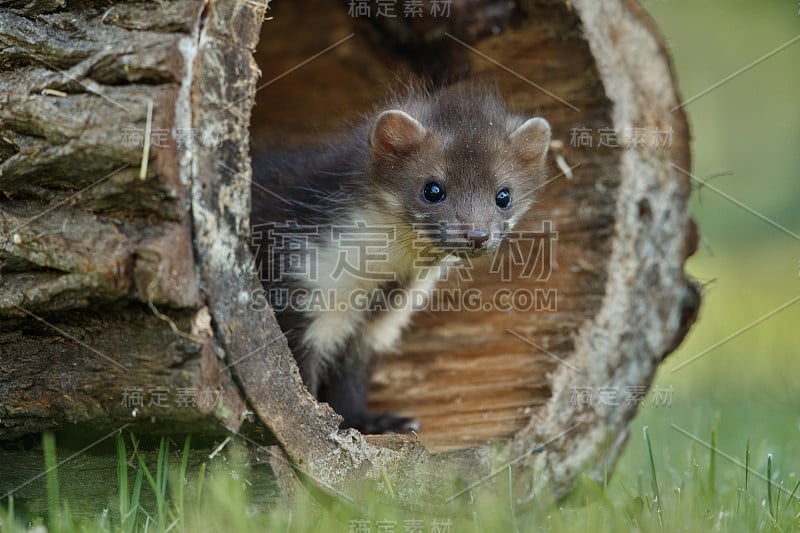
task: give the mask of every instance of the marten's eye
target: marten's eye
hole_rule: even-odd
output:
[[[425,201],[431,203],[437,203],[443,201],[445,198],[445,190],[443,186],[436,181],[429,181],[424,187],[422,191],[422,196]]]
[[[497,193],[495,201],[497,206],[504,209],[509,207],[511,202],[511,198],[509,190],[507,188],[503,188]]]

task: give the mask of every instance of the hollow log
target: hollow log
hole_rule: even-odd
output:
[[[335,493],[354,479],[386,479],[400,501],[447,502],[445,472],[470,488],[505,464],[514,463],[517,501],[525,501],[543,486],[563,495],[583,471],[595,476],[611,470],[627,439],[627,429],[662,359],[677,347],[696,316],[700,296],[682,269],[697,236],[688,213],[689,132],[663,42],[646,14],[631,0],[532,0],[514,4],[492,0],[466,0],[449,3],[422,2],[422,16],[410,16],[401,2],[393,14],[351,11],[335,0],[276,1],[264,22],[265,2],[178,0],[170,2],[120,4],[5,1],[0,12],[0,440],[9,441],[47,429],[97,436],[124,427],[146,434],[242,432],[262,442],[277,443],[302,478]],[[532,237],[503,255],[507,262],[479,261],[450,273],[427,310],[417,317],[398,354],[385,358],[373,381],[371,405],[420,419],[423,429],[417,436],[368,436],[338,429],[338,416],[307,393],[272,311],[254,305],[259,282],[250,247],[250,145],[273,141],[296,143],[322,139],[413,76],[439,85],[463,78],[493,80],[512,108],[546,117],[554,129],[550,180],[519,230]],[[455,292],[475,294],[489,307],[448,309],[443,295]],[[510,293],[533,303],[496,300]]]

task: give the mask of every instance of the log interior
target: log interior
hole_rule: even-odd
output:
[[[439,81],[465,77],[494,80],[509,105],[525,114],[545,116],[553,127],[554,139],[563,142],[562,156],[574,175],[568,180],[551,155],[549,172],[552,180],[542,191],[538,202],[516,230],[539,233],[537,239],[518,241],[526,264],[514,264],[510,278],[491,272],[491,260],[475,261],[466,280],[464,271],[454,271],[439,285],[440,291],[478,289],[484,304],[503,292],[533,296],[533,308],[444,311],[435,296],[429,310],[419,313],[398,354],[385,357],[372,383],[371,405],[374,410],[392,410],[421,420],[420,440],[431,450],[465,448],[510,435],[523,428],[550,397],[550,373],[573,352],[576,333],[600,308],[606,280],[606,263],[610,254],[621,149],[598,146],[597,130],[613,127],[610,106],[576,15],[562,2],[526,2],[521,10],[502,12],[501,3],[481,2],[467,16],[462,5],[454,2],[452,18],[425,23],[440,25],[433,29],[400,16],[392,21],[349,17],[346,4],[329,0],[272,3],[271,20],[264,22],[256,58],[262,71],[251,125],[254,145],[278,141],[293,143],[318,140],[367,111],[391,89],[402,85],[410,73]],[[572,130],[580,127],[593,131],[593,149],[571,147]],[[398,37],[411,33],[440,36],[412,45]],[[294,67],[352,33],[353,37],[287,74]],[[444,30],[477,50],[442,35]]]

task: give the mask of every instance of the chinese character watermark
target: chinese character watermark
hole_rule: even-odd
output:
[[[585,386],[574,386],[570,388],[570,405],[589,407],[608,406],[612,407],[629,406],[671,407],[674,389],[672,386],[653,386],[648,402],[647,391],[645,385],[632,385],[630,386],[605,386],[601,387]]]
[[[674,132],[672,128],[664,129],[634,127],[618,129],[608,127],[593,129],[582,126],[576,126],[571,129],[570,136],[570,146],[574,148],[631,148],[644,149],[649,148],[664,149],[672,147]]]
[[[172,140],[178,149],[190,149],[200,147],[210,148],[219,147],[221,140],[218,134],[208,130],[200,131],[194,128],[177,128],[172,136],[167,128],[151,128],[149,138],[150,148],[159,149],[169,148]],[[143,147],[145,144],[146,128],[128,127],[122,127],[120,143],[125,147]]]
[[[121,406],[128,408],[140,408],[147,407],[155,409],[164,409],[173,407],[180,408],[195,408],[214,409],[222,404],[223,390],[210,388],[198,389],[191,387],[180,387],[174,388],[162,386],[148,388],[142,387],[127,387],[122,389]]]
[[[351,519],[348,524],[348,533],[423,533],[427,531],[431,533],[452,533],[453,529],[453,521],[449,518],[433,518],[429,520],[415,519],[405,519],[400,523],[396,520],[379,520],[373,521],[361,518],[357,519]]]
[[[451,16],[452,0],[430,0],[427,11],[422,0],[405,0],[400,10],[397,0],[348,0],[348,16],[355,18],[397,18],[401,17],[408,18],[420,18],[426,15],[436,18],[446,18]]]
[[[512,281],[515,277],[523,279],[534,279],[541,282],[549,280],[552,273],[556,255],[555,248],[559,233],[553,230],[551,221],[542,221],[541,230],[536,231],[513,232],[508,235],[507,244],[501,247],[493,257],[489,272],[493,274],[498,274],[501,281],[507,282]]]
[[[473,258],[477,256],[473,243],[464,237],[472,227],[465,224],[451,224],[413,223],[410,227],[387,224],[372,224],[361,221],[340,225],[300,225],[294,221],[255,224],[251,231],[251,246],[254,250],[261,281],[267,284],[293,280],[305,282],[357,280],[381,284],[399,281],[399,273],[390,268],[393,260],[391,254],[410,257],[416,281],[426,281],[432,271],[438,272],[439,279],[443,280],[450,276],[464,282],[473,281]],[[557,234],[550,220],[543,220],[539,230],[509,232],[491,256],[490,274],[496,274],[501,281],[509,282],[515,279],[531,279],[542,282],[549,280],[555,265]],[[445,254],[458,261],[442,261]]]

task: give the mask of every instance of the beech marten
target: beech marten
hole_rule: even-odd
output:
[[[414,310],[420,308],[419,294],[425,299],[448,264],[466,255],[491,254],[532,204],[535,192],[545,181],[545,161],[550,141],[550,125],[542,117],[526,118],[509,111],[493,89],[462,82],[433,92],[417,90],[388,102],[358,125],[318,146],[256,153],[253,162],[253,200],[254,248],[268,299],[288,339],[307,388],[320,401],[328,402],[343,418],[342,427],[352,427],[364,433],[405,433],[419,429],[416,421],[389,413],[372,413],[367,410],[368,383],[379,354],[394,349]],[[409,306],[389,309],[379,304],[389,292],[408,295]]]

